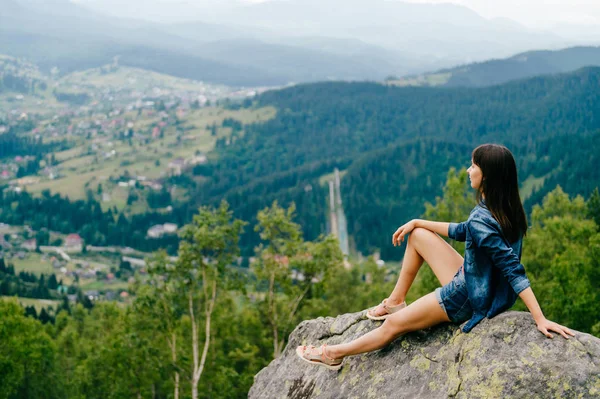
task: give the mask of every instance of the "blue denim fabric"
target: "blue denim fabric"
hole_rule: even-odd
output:
[[[442,287],[435,290],[435,295],[438,302],[447,315],[450,320],[455,323],[461,323],[470,319],[473,313],[469,299],[464,275],[463,268],[461,267],[450,282]]]
[[[463,332],[467,333],[485,317],[491,318],[513,306],[519,293],[530,286],[524,267],[520,262],[522,245],[522,238],[511,244],[505,239],[500,225],[493,217],[490,211],[482,200],[471,212],[467,222],[449,224],[448,236],[452,239],[466,242],[464,261],[465,280],[470,302],[473,309],[473,316],[462,328]]]

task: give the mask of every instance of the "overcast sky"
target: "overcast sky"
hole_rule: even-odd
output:
[[[488,18],[501,17],[506,17],[533,28],[547,28],[557,24],[569,24],[580,25],[573,28],[581,30],[588,28],[584,25],[596,25],[594,31],[600,24],[600,0],[399,0],[401,1],[419,3],[453,3],[465,6]],[[210,4],[211,8],[217,4],[222,6],[236,2],[236,0],[152,0],[159,3],[174,4],[173,12],[176,13],[177,3],[184,3],[201,7]],[[129,8],[133,6],[148,5],[146,0],[70,0],[77,3],[104,3],[121,4],[121,7]],[[246,3],[269,1],[283,1],[281,0],[237,0]]]
[[[435,0],[408,0],[419,3],[453,3],[463,5],[472,9],[481,15],[488,18],[499,17],[507,17],[531,27],[547,27],[559,22],[563,23],[586,24],[600,23],[600,0],[455,0],[451,1]]]
[[[512,19],[531,27],[548,27],[557,23],[578,24],[600,24],[600,0],[401,0],[406,2],[423,3],[452,3],[465,6],[488,18],[505,17]],[[241,0],[248,3],[256,2],[271,1],[273,0]],[[167,1],[179,1],[177,0],[163,0]],[[195,0],[199,3],[203,0]]]

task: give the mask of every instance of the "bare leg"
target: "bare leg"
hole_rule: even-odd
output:
[[[416,228],[410,233],[405,252],[399,277],[394,289],[388,298],[387,304],[392,306],[402,303],[405,299],[407,293],[424,261],[428,263],[434,273],[440,282],[442,286],[450,282],[463,263],[463,259],[461,255],[437,234],[422,228]],[[371,311],[373,315],[382,315],[387,313],[383,306],[379,306]]]
[[[399,336],[409,332],[427,328],[441,323],[450,321],[444,311],[439,304],[433,292],[417,300],[401,311],[393,314],[385,320],[381,326],[357,339],[348,343],[337,345],[327,346],[326,351],[327,356],[336,359],[351,355],[372,351],[383,347]]]

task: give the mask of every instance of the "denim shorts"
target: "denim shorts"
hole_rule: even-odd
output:
[[[463,270],[462,266],[450,282],[442,287],[435,290],[435,295],[440,305],[447,315],[450,320],[455,323],[461,323],[471,318],[473,311],[470,304]]]

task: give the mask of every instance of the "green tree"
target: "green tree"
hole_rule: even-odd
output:
[[[193,362],[191,373],[191,390],[193,399],[198,399],[198,383],[204,369],[210,344],[211,330],[211,318],[213,313],[218,291],[227,280],[228,267],[233,264],[239,253],[238,241],[245,222],[238,220],[232,220],[232,213],[224,200],[217,209],[206,207],[200,208],[199,213],[193,217],[192,222],[183,229],[179,250],[179,258],[174,263],[172,268],[168,268],[169,280],[176,282],[181,290],[186,293],[189,320],[190,318]],[[199,323],[202,316],[204,320],[204,344],[200,355],[200,340]]]
[[[596,225],[600,227],[600,192],[597,187],[592,193],[587,203],[588,217],[592,219],[596,224]]]
[[[60,397],[59,388],[61,384],[55,373],[55,364],[56,348],[52,340],[47,334],[39,321],[25,316],[22,308],[16,300],[0,301],[0,398],[51,398]]]
[[[534,206],[531,218],[532,225],[524,242],[523,261],[535,292],[542,309],[548,318],[582,331],[591,332],[593,326],[597,323],[600,312],[600,287],[597,283],[600,279],[600,234],[594,221],[586,218],[588,213],[584,199],[580,195],[572,199],[558,187],[544,198],[543,204]]]
[[[47,229],[46,228],[42,228],[37,232],[35,236],[36,240],[36,243],[38,247],[41,245],[48,245],[49,243],[50,235]]]
[[[327,277],[326,271],[332,271],[337,267],[341,267],[343,258],[336,240],[332,238],[322,238],[315,242],[304,242],[300,226],[293,222],[295,208],[293,204],[287,209],[282,209],[275,200],[270,208],[266,208],[259,212],[257,218],[259,222],[255,229],[265,243],[256,248],[257,258],[251,268],[260,281],[265,281],[268,285],[263,313],[271,328],[273,341],[273,357],[278,357],[284,348],[285,340],[295,323],[297,313],[303,300],[313,285]]]
[[[174,388],[173,398],[178,399],[180,392],[180,376],[178,360],[178,349],[177,340],[180,330],[181,315],[185,313],[185,297],[182,292],[177,289],[177,282],[171,279],[176,276],[168,270],[173,267],[173,263],[164,251],[160,251],[148,260],[148,270],[149,278],[143,283],[139,280],[137,281],[136,296],[133,307],[137,314],[144,315],[154,323],[153,329],[164,338],[170,352],[170,362],[168,368],[171,372]]]

